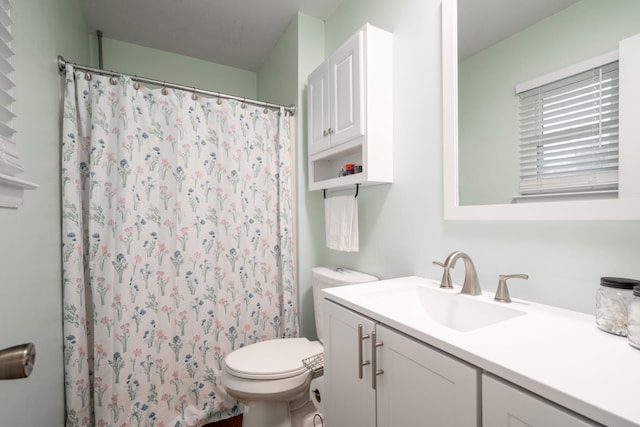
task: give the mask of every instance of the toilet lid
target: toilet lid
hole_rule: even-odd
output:
[[[321,343],[303,338],[289,338],[287,339],[276,339],[257,343],[246,346],[232,352],[225,358],[225,367],[229,373],[240,378],[253,379],[282,379],[302,374],[309,370],[303,365],[302,360],[322,352],[323,350]]]

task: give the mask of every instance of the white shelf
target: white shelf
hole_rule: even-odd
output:
[[[339,190],[348,188],[353,187],[357,184],[364,185],[371,185],[371,182],[365,182],[364,174],[360,173],[356,174],[333,178],[315,182],[310,186],[310,190]]]
[[[29,190],[38,188],[37,184],[22,180],[8,175],[0,174],[0,207],[9,208],[17,208],[22,205],[24,190]]]

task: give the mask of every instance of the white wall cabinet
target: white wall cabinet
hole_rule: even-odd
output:
[[[328,60],[311,73],[308,79],[309,113],[309,133],[308,148],[309,154],[314,154],[339,145],[353,139],[364,135],[364,126],[362,98],[362,81],[364,71],[362,67],[363,45],[363,31],[359,31],[336,51]]]
[[[339,48],[309,76],[307,85],[308,115],[309,190],[332,189],[358,184],[364,185],[392,182],[392,147],[392,34],[367,24]],[[362,166],[362,173],[340,176],[341,171],[348,162]]]
[[[325,339],[324,343],[326,404],[325,409],[327,425],[337,426],[390,427],[405,425],[479,426],[479,370],[450,356],[372,320],[324,299],[323,304]]]
[[[599,426],[598,424],[573,413],[561,407],[514,386],[505,381],[483,373],[482,380],[482,417],[484,426],[499,427],[514,427],[518,426],[543,427],[553,426],[576,427]]]

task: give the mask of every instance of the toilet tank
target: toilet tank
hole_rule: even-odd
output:
[[[377,277],[363,273],[338,267],[337,268],[317,267],[312,269],[314,306],[316,327],[317,336],[319,341],[323,343],[323,338],[321,321],[322,317],[321,308],[321,300],[322,302],[321,290],[327,288],[377,281]]]

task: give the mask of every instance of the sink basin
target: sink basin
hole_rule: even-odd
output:
[[[463,295],[457,290],[447,290],[420,284],[409,284],[362,295],[363,299],[368,308],[374,309],[391,317],[410,319],[412,323],[426,321],[430,321],[461,332],[467,332],[505,321],[526,314],[526,312],[496,302],[479,299],[482,297]]]

